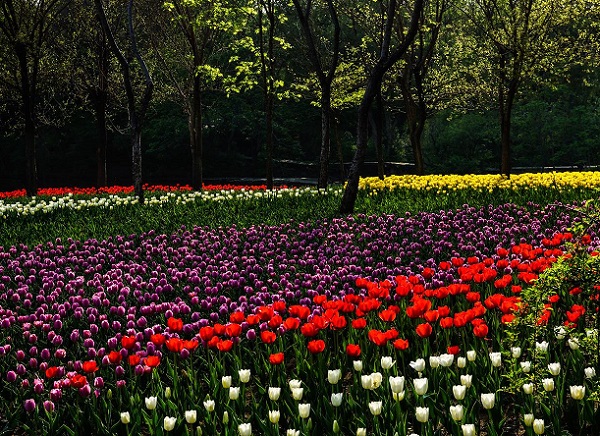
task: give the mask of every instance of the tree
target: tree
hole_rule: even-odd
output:
[[[15,76],[18,86],[21,102],[21,110],[24,123],[23,135],[25,144],[26,178],[26,191],[28,196],[33,196],[37,194],[38,184],[36,139],[38,90],[40,74],[47,51],[52,42],[53,32],[58,21],[64,18],[63,12],[68,8],[70,0],[42,0],[35,2],[24,0],[4,0],[0,7],[0,29],[18,62],[17,72]]]
[[[325,1],[331,23],[333,27],[333,35],[331,39],[331,52],[328,66],[326,66],[324,56],[319,49],[319,44],[316,38],[311,19],[312,5],[312,0],[307,0],[305,6],[301,4],[300,0],[293,0],[306,42],[310,61],[317,76],[320,88],[321,124],[321,142],[319,166],[318,188],[326,188],[328,184],[328,175],[330,148],[330,138],[332,86],[339,60],[340,46],[340,36],[341,30],[335,5],[332,0]]]
[[[488,69],[486,82],[491,83],[495,90],[500,126],[500,172],[509,177],[511,172],[511,118],[516,98],[524,81],[537,78],[541,79],[560,64],[576,45],[568,33],[560,31],[571,26],[571,21],[581,16],[580,10],[582,2],[574,2],[547,0],[471,0],[461,4],[466,17],[471,20],[474,35],[479,43],[478,50],[487,61]]]
[[[425,0],[415,0],[412,6],[408,7],[408,13],[410,17],[409,25],[405,33],[399,32],[397,45],[391,47],[392,38],[395,27],[398,23],[400,11],[396,0],[389,0],[384,18],[384,30],[380,53],[376,63],[369,74],[364,90],[364,94],[358,110],[356,151],[349,172],[347,185],[345,189],[340,207],[340,213],[344,214],[353,213],[358,191],[360,171],[364,158],[367,145],[368,129],[368,116],[373,102],[377,94],[381,89],[381,85],[385,74],[406,52],[412,43],[417,33],[420,18],[425,4]]]
[[[120,48],[114,34],[109,25],[104,7],[103,0],[95,0],[101,25],[105,32],[110,46],[121,67],[123,82],[127,97],[132,154],[132,173],[135,193],[140,203],[144,202],[144,197],[142,181],[142,151],[141,136],[142,128],[152,97],[154,85],[147,66],[138,48],[133,22],[133,0],[129,0],[127,8],[127,26],[128,38],[133,58],[137,61],[144,81],[142,94],[138,106],[134,84],[132,62],[128,60],[124,53]]]

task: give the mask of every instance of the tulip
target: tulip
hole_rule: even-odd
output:
[[[234,400],[234,401],[238,399],[240,394],[240,387],[230,387],[229,390],[229,396],[230,400]]]
[[[215,408],[215,401],[213,400],[208,399],[204,401],[203,404],[207,412],[213,412]]]
[[[534,415],[531,413],[527,413],[526,415],[525,413],[523,417],[524,425],[528,427],[531,426],[532,426],[534,419]]]
[[[585,394],[585,386],[577,385],[573,386],[570,386],[570,393],[571,397],[575,400],[581,400],[584,398]]]
[[[440,360],[438,356],[430,356],[429,359],[430,367],[434,369],[438,367],[440,364]]]
[[[174,417],[170,417],[168,416],[164,418],[163,425],[163,426],[166,432],[171,431],[174,429],[177,419]]]
[[[546,353],[548,350],[549,343],[545,341],[541,341],[543,342],[536,342],[535,347],[536,351],[539,353]]]
[[[427,392],[428,388],[428,379],[426,378],[419,378],[413,380],[414,389],[416,394],[419,395],[423,395]]]
[[[286,432],[286,436],[300,436],[300,431],[298,430],[292,429],[288,429]]]
[[[121,412],[120,415],[121,422],[126,425],[130,423],[131,421],[130,414],[127,410],[126,412]]]
[[[428,421],[429,417],[429,408],[427,407],[416,407],[415,416],[418,422],[424,423]]]
[[[227,389],[231,387],[232,383],[232,376],[228,375],[230,376],[223,376],[222,379],[222,385],[224,389]]]
[[[462,424],[461,427],[463,434],[463,436],[475,436],[475,425],[473,424]]]
[[[357,428],[356,436],[365,436],[367,435],[367,431],[366,428],[364,428],[360,427],[362,428]]]
[[[420,358],[415,361],[411,361],[409,364],[414,370],[418,372],[422,372],[425,368],[425,360],[421,358]]]
[[[378,372],[375,372],[370,375],[373,388],[371,389],[375,389],[379,387],[382,383],[383,378],[382,374]]]
[[[520,362],[520,366],[523,372],[525,373],[529,373],[531,370],[531,362],[529,361],[523,361],[525,362]]]
[[[372,389],[373,387],[373,385],[372,380],[370,375],[362,375],[360,381],[361,379],[361,385],[363,389]]]
[[[271,423],[276,424],[279,422],[280,418],[280,411],[278,410],[271,410],[273,411],[269,411],[269,419]]]
[[[249,369],[240,369],[238,372],[241,384],[242,383],[248,383],[250,379],[251,374],[251,370]]]
[[[252,428],[251,423],[242,423],[238,425],[238,431],[240,436],[251,436],[252,432]]]
[[[481,400],[482,406],[486,409],[491,409],[494,407],[495,403],[495,394],[493,393],[483,393],[485,394],[481,394]]]
[[[468,350],[467,353],[467,359],[471,362],[475,361],[476,359],[476,351],[474,350]]]
[[[464,399],[465,397],[467,387],[463,385],[454,385],[452,389],[455,399],[459,401]]]
[[[309,417],[310,411],[310,403],[299,403],[298,406],[299,415],[300,417],[305,419]]]
[[[377,416],[381,414],[382,410],[382,401],[371,401],[369,404],[369,409],[372,414],[372,415]]]
[[[542,384],[544,389],[546,392],[550,392],[554,390],[555,386],[554,379],[550,378],[546,378],[542,380]]]
[[[567,332],[564,326],[559,326],[554,329],[556,337],[559,340],[563,340],[565,337]]]
[[[404,390],[404,387],[405,379],[403,376],[399,376],[395,377],[391,376],[390,375],[389,380],[390,387],[393,393],[398,393]]]
[[[342,401],[343,393],[332,393],[331,396],[331,402],[334,407],[338,407],[341,405]]]
[[[533,393],[533,384],[531,383],[527,383],[523,384],[522,388],[525,394],[529,395]]]
[[[542,419],[534,419],[533,424],[533,429],[536,434],[540,435],[544,433],[545,431],[545,427],[544,420]]]
[[[446,354],[441,354],[439,357],[439,362],[442,367],[447,367],[451,366],[454,361],[454,355],[452,354],[448,354],[444,353]]]
[[[391,368],[396,362],[394,361],[393,360],[391,356],[382,356],[381,359],[381,365],[384,370],[387,370]]]
[[[165,396],[168,400],[170,398],[172,393],[171,394],[171,389],[170,387],[166,387],[165,390]]]
[[[223,424],[227,425],[229,422],[229,416],[228,411],[224,411],[222,419]]]
[[[502,356],[500,352],[490,352],[489,355],[491,362],[492,366],[495,367],[500,367],[501,365],[501,358]]]
[[[458,357],[457,360],[457,364],[458,368],[462,368],[461,369],[466,367],[467,359],[464,357]]]
[[[363,364],[361,360],[354,360],[353,362],[353,366],[354,370],[358,372],[362,371],[363,367]]]
[[[594,367],[588,367],[584,369],[584,371],[585,377],[589,379],[595,377],[596,375],[596,371]]]
[[[465,374],[460,376],[461,385],[465,386],[467,388],[471,387],[472,381],[472,375],[470,374]]]
[[[552,363],[548,364],[548,368],[550,372],[553,376],[557,376],[560,372],[561,368],[561,366],[560,362],[554,362],[556,363]]]
[[[153,410],[156,408],[157,404],[157,397],[153,396],[151,396],[145,398],[145,405],[148,410]]]
[[[511,353],[512,357],[516,359],[520,357],[522,353],[522,351],[521,347],[511,347]]]
[[[578,340],[574,338],[569,338],[571,339],[568,339],[567,343],[571,350],[577,350],[579,347],[579,342]]]
[[[303,388],[299,387],[301,388],[292,388],[291,392],[294,400],[299,401],[302,399],[303,395]]]
[[[328,370],[328,380],[330,384],[337,384],[341,378],[341,371],[340,369],[337,369],[333,370]]]
[[[338,421],[334,419],[332,430],[333,430],[333,433],[339,433],[340,431],[340,427]]]
[[[403,390],[399,392],[398,393],[394,392],[392,394],[394,401],[402,401],[405,397],[406,390]]]
[[[460,405],[450,406],[450,413],[453,420],[457,421],[461,421],[463,418],[464,414],[464,410],[463,406],[459,404]]]
[[[279,387],[269,387],[268,392],[268,393],[270,400],[275,401],[276,401],[279,399],[281,391],[281,388]]]
[[[296,379],[293,379],[289,381],[289,385],[290,389],[299,388],[300,388],[302,383],[301,381]]]
[[[186,422],[189,424],[193,424],[196,422],[197,418],[197,414],[196,410],[186,410],[184,414]]]

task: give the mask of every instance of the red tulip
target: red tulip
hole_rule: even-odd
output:
[[[99,369],[96,361],[92,360],[88,361],[83,362],[82,367],[83,371],[87,373],[92,373],[98,370]]]
[[[223,340],[219,341],[216,345],[217,349],[222,352],[228,352],[232,349],[233,345],[233,343],[232,341],[228,339],[229,340]]]
[[[158,366],[160,362],[160,357],[158,356],[152,355],[154,356],[149,356],[144,359],[144,364],[148,366],[149,367],[153,368]]]
[[[269,356],[269,362],[273,365],[278,365],[284,362],[284,353],[282,352],[278,353],[272,354]]]
[[[427,323],[421,323],[423,324],[419,324],[416,328],[416,332],[421,338],[425,338],[430,336],[432,333],[432,328],[431,324]]]
[[[394,348],[400,350],[406,350],[409,346],[409,341],[406,339],[398,338],[400,339],[396,339],[393,343]]]
[[[170,330],[170,331],[175,332],[181,331],[183,328],[183,322],[181,319],[172,317],[167,320],[167,325]]]
[[[361,353],[361,350],[359,345],[355,344],[348,344],[346,348],[346,354],[351,357],[359,357]]]
[[[131,336],[123,336],[121,339],[121,343],[124,348],[129,350],[133,348],[137,342],[137,338],[133,335],[129,335]]]
[[[274,343],[277,337],[275,333],[271,332],[272,331],[264,330],[266,331],[262,331],[260,335],[262,342],[266,344],[270,344]]]
[[[323,352],[325,348],[325,343],[324,341],[319,339],[320,340],[313,340],[308,343],[307,347],[310,353],[315,354],[317,354]]]

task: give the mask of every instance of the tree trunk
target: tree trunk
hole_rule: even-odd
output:
[[[107,44],[105,29],[101,26],[99,30],[97,48],[98,46],[98,85],[89,93],[93,101],[96,123],[99,139],[96,150],[97,169],[96,182],[97,187],[107,186],[107,151],[108,145],[107,114],[108,90],[109,60],[109,48]]]
[[[343,150],[341,141],[339,133],[339,120],[336,116],[335,121],[335,133],[337,153],[339,162],[340,181],[345,181],[346,177],[344,163]]]
[[[409,138],[411,145],[415,167],[415,173],[418,175],[424,175],[424,163],[422,151],[422,135],[426,118],[426,109],[424,103],[416,103],[414,100],[410,90],[410,76],[413,72],[407,67],[399,81],[401,91],[403,95],[407,119]]]
[[[24,131],[26,170],[26,192],[28,196],[33,196],[37,195],[37,166],[35,136],[36,132],[34,117],[34,95],[32,95],[32,84],[30,80],[28,61],[27,46],[23,43],[16,44],[16,53],[19,60],[21,87],[21,91],[22,107],[25,127]]]
[[[266,112],[265,116],[266,120],[266,186],[268,190],[272,190],[274,188],[273,171],[273,114],[274,98],[272,90],[269,84],[269,89],[266,94]]]
[[[377,104],[375,114],[375,128],[376,136],[375,134],[376,142],[375,140],[377,159],[377,164],[378,176],[382,181],[385,177],[385,167],[383,145],[383,102],[381,90],[380,88],[376,96]]]
[[[136,122],[132,122],[131,128],[132,130],[131,134],[132,148],[132,173],[134,185],[134,191],[140,203],[144,203],[144,193],[142,181],[142,154],[141,131],[141,126]]]
[[[190,124],[190,139],[192,162],[192,186],[194,190],[201,190],[203,182],[202,165],[202,145],[203,140],[202,135],[202,108],[201,95],[200,78],[195,74],[193,85],[193,91],[189,122]]]
[[[330,149],[330,123],[331,91],[331,87],[329,83],[322,83],[321,86],[322,93],[321,98],[321,139],[320,162],[320,167],[318,183],[318,188],[326,189],[328,185],[329,174],[328,176]]]
[[[501,82],[500,87],[499,98],[501,137],[501,160],[500,173],[510,178],[511,170],[511,122],[513,105],[517,90],[516,81],[512,80],[510,84],[506,90]]]

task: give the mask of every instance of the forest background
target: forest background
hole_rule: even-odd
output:
[[[344,179],[361,143],[361,128],[368,139],[362,160],[380,162],[361,171],[365,173],[511,173],[523,167],[597,167],[600,163],[600,98],[599,1],[511,0],[380,0],[358,1],[334,0],[3,0],[0,10],[0,191],[25,187],[31,195],[41,186],[81,186],[130,185],[137,170],[145,183],[200,185],[208,181],[243,177],[265,179],[269,185],[277,177],[310,177],[322,185]],[[383,161],[407,164],[384,166]]]

